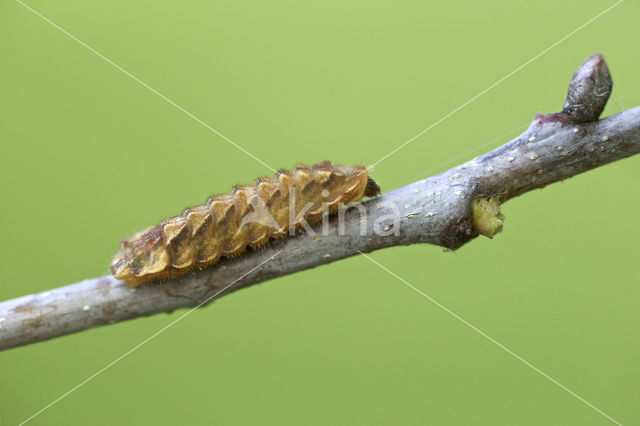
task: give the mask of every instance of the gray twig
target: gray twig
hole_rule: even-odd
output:
[[[602,55],[596,54],[587,59],[573,77],[563,112],[536,116],[528,129],[512,141],[486,154],[438,175],[411,184],[363,203],[367,221],[362,220],[360,212],[353,208],[345,214],[342,236],[338,221],[334,218],[321,238],[308,233],[301,233],[286,240],[273,242],[264,249],[249,252],[238,259],[221,262],[211,269],[198,272],[187,278],[151,285],[133,290],[111,276],[102,277],[0,303],[0,350],[40,341],[101,325],[197,305],[219,292],[215,298],[240,288],[363,253],[391,246],[428,243],[455,250],[482,233],[491,236],[498,230],[482,225],[477,200],[486,200],[484,207],[492,215],[491,209],[513,197],[640,152],[640,106],[598,121],[611,91],[611,78]],[[395,223],[390,214],[393,205],[401,208],[401,214]],[[387,236],[372,232],[375,226],[387,229]]]

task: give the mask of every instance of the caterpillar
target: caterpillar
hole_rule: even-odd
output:
[[[147,282],[178,277],[198,269],[202,269],[214,264],[223,257],[232,258],[243,252],[249,247],[255,248],[265,245],[269,240],[283,237],[301,227],[303,221],[312,224],[321,221],[324,213],[336,213],[341,205],[358,201],[365,196],[371,197],[379,194],[380,188],[373,179],[368,176],[368,169],[363,166],[346,167],[328,162],[321,162],[311,166],[298,165],[291,171],[281,170],[272,178],[258,178],[252,185],[235,186],[230,193],[210,197],[204,205],[188,208],[179,216],[163,220],[154,227],[148,228],[123,241],[111,264],[111,271],[114,277],[125,281],[131,288]]]

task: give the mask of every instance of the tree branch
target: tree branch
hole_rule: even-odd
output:
[[[362,212],[352,208],[345,213],[342,227],[338,218],[332,218],[320,236],[305,232],[285,240],[271,243],[264,249],[249,251],[239,259],[219,262],[214,268],[198,272],[189,277],[133,289],[110,276],[94,279],[0,303],[0,350],[36,342],[102,325],[198,305],[244,287],[355,255],[391,246],[428,243],[455,250],[481,233],[491,236],[498,230],[483,225],[483,214],[496,218],[498,204],[516,196],[640,152],[640,106],[597,121],[611,91],[611,78],[603,57],[597,53],[586,60],[573,77],[563,112],[536,116],[531,125],[523,134],[499,148],[441,174],[422,180],[362,203]],[[478,199],[486,202],[480,211]]]

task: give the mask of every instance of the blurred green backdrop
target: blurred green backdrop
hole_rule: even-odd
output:
[[[504,0],[428,2],[420,1],[204,1],[170,2],[113,0],[106,2],[29,0],[28,5],[275,168],[323,160],[369,165],[614,3],[602,0],[514,2]],[[607,419],[360,256],[243,290],[197,311],[34,419],[31,424],[198,424],[347,425],[360,424],[563,425],[608,424]],[[121,238],[217,193],[270,171],[13,0],[0,3],[1,95],[0,164],[2,300],[104,275]],[[636,156],[509,202],[504,207],[506,230],[492,241],[482,237],[453,254],[429,245],[390,249],[372,254],[375,259],[623,424],[640,424],[638,224],[640,159]],[[373,175],[386,191],[453,166],[506,142],[528,124],[535,113],[560,110],[569,79],[581,61],[596,50],[606,55],[615,83],[606,116],[640,104],[638,3],[625,1],[375,168]],[[118,324],[0,353],[0,424],[19,423],[185,311]]]

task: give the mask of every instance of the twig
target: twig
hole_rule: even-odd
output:
[[[391,246],[428,243],[455,250],[481,233],[491,236],[499,229],[498,204],[516,196],[640,152],[640,106],[597,121],[611,91],[611,78],[602,55],[596,54],[587,59],[573,76],[563,113],[536,115],[531,125],[523,134],[499,148],[439,175],[419,181],[363,203],[366,221],[355,208],[345,213],[342,236],[338,220],[334,218],[321,238],[306,232],[282,241],[274,242],[263,249],[251,252],[236,260],[219,262],[213,269],[198,272],[187,278],[151,285],[133,290],[111,275],[0,303],[0,350],[36,342],[106,324],[197,305],[219,291],[216,298],[240,288],[352,256]],[[278,256],[244,277],[224,291],[220,290],[279,252]],[[401,213],[394,218],[394,205]]]

